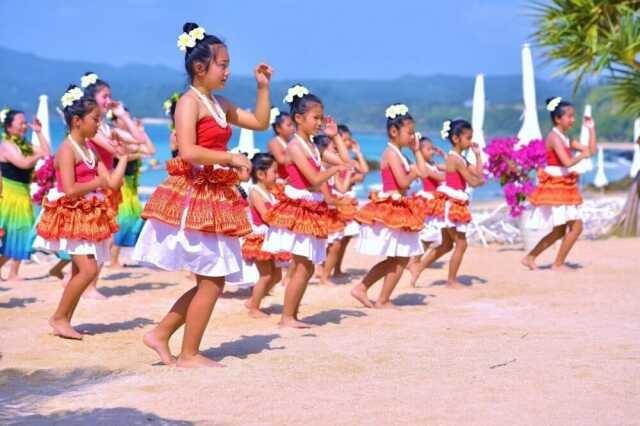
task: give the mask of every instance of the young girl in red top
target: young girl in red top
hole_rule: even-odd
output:
[[[575,108],[568,102],[556,97],[547,100],[547,107],[554,127],[548,135],[545,142],[547,151],[547,166],[538,171],[538,186],[529,197],[529,201],[534,207],[527,219],[526,226],[532,229],[543,229],[551,231],[521,260],[525,266],[533,270],[537,268],[535,261],[538,256],[558,240],[563,239],[552,267],[555,270],[568,270],[565,262],[569,252],[582,232],[582,221],[580,210],[582,199],[579,189],[579,175],[567,169],[580,161],[596,153],[596,133],[593,121],[589,116],[583,119],[590,133],[589,143],[586,147],[575,141],[571,141],[566,134],[575,123]],[[572,157],[571,150],[579,151],[578,155]]]
[[[432,244],[436,246],[442,243],[442,234],[441,229],[433,224],[430,219],[435,205],[435,193],[438,187],[445,179],[445,174],[446,166],[443,164],[436,164],[433,159],[434,155],[439,155],[446,160],[446,155],[440,148],[436,147],[428,137],[422,136],[420,139],[420,149],[425,160],[425,175],[422,179],[422,189],[414,195],[416,206],[425,221],[423,230],[420,233],[420,238],[422,242],[425,254]],[[411,284],[414,287],[424,267],[421,261],[426,255],[413,257],[408,267],[412,277]]]
[[[468,225],[471,221],[471,213],[469,205],[469,197],[466,191],[467,185],[473,187],[481,186],[484,182],[482,158],[480,148],[472,142],[473,131],[470,123],[460,118],[452,121],[448,120],[444,122],[441,132],[442,138],[450,141],[454,148],[447,154],[445,180],[437,188],[432,215],[432,224],[442,229],[442,244],[427,253],[421,261],[423,269],[429,266],[443,255],[455,248],[449,263],[447,286],[451,288],[457,288],[463,286],[457,279],[457,274],[467,247],[466,233]],[[470,165],[462,155],[464,150],[471,148],[476,158],[476,165]]]
[[[395,104],[389,107],[386,112],[389,143],[381,158],[382,192],[375,192],[370,195],[370,201],[357,213],[356,218],[361,225],[358,249],[360,253],[375,256],[385,256],[385,260],[375,265],[351,291],[352,296],[366,307],[385,308],[393,307],[390,297],[411,257],[424,253],[419,236],[424,220],[414,208],[411,199],[405,195],[413,180],[424,175],[425,164],[415,136],[414,121],[405,105]],[[375,305],[368,299],[367,290],[383,277],[384,281],[382,289]],[[417,165],[410,165],[401,152],[402,147],[409,147],[413,150]]]
[[[288,180],[279,203],[267,213],[265,220],[270,226],[262,250],[273,253],[291,252],[293,261],[293,274],[286,287],[283,311],[280,326],[306,329],[309,325],[298,320],[299,306],[314,269],[314,264],[320,264],[325,260],[328,231],[328,208],[326,200],[332,201],[326,183],[329,178],[345,168],[342,166],[333,166],[323,171],[320,155],[317,148],[312,141],[312,137],[320,131],[325,121],[323,113],[324,109],[321,100],[302,86],[297,85],[289,89],[285,101],[290,104],[290,114],[296,126],[296,132],[287,146],[287,153],[291,161],[287,166]],[[338,138],[337,128],[335,134],[331,134],[331,138]]]
[[[163,363],[171,365],[174,361],[169,349],[169,339],[181,326],[185,325],[181,350],[176,362],[178,367],[215,367],[221,365],[199,353],[199,347],[213,308],[224,287],[225,277],[240,272],[242,259],[239,238],[252,231],[245,211],[246,205],[237,188],[239,181],[238,170],[249,171],[251,164],[245,155],[228,153],[228,143],[232,133],[231,124],[255,130],[266,130],[269,120],[269,88],[271,68],[263,63],[254,70],[258,91],[254,114],[238,107],[225,98],[211,95],[212,91],[223,89],[229,76],[229,54],[226,46],[219,38],[205,33],[204,29],[193,23],[186,23],[178,40],[178,46],[185,51],[185,67],[191,81],[190,89],[182,95],[177,105],[175,117],[179,156],[167,162],[168,177],[154,192],[145,206],[142,217],[147,219],[133,253],[133,258],[170,270],[186,270],[196,275],[196,285],[182,295],[155,328],[144,336],[144,343],[158,354]]]
[[[37,236],[34,246],[53,252],[64,250],[72,256],[72,275],[66,286],[56,311],[49,322],[55,335],[73,339],[82,339],[82,335],[70,326],[70,322],[81,295],[98,274],[98,263],[109,258],[109,243],[111,235],[118,229],[114,212],[110,207],[104,189],[117,189],[121,185],[126,165],[126,157],[122,157],[119,165],[111,174],[88,143],[88,139],[93,137],[97,131],[100,120],[100,111],[93,99],[85,95],[81,89],[71,85],[62,98],[63,111],[69,134],[56,154],[55,161],[57,186],[49,191],[43,203],[43,212],[37,228]]]
[[[291,116],[287,112],[282,112],[277,108],[272,108],[271,113],[271,123],[275,136],[269,141],[267,146],[269,151],[277,163],[277,172],[279,181],[284,183],[288,177],[287,170],[287,165],[291,162],[287,155],[287,145],[289,141],[293,136],[296,130]]]
[[[253,287],[251,298],[245,303],[250,315],[255,318],[263,318],[269,315],[260,310],[260,304],[265,296],[282,278],[281,266],[290,260],[291,254],[284,252],[275,254],[262,251],[262,246],[268,227],[263,219],[267,213],[277,202],[276,195],[277,164],[272,154],[258,153],[251,160],[252,164],[251,175],[253,184],[248,194],[250,214],[252,225],[252,233],[244,237],[242,249],[243,258],[248,262],[255,263],[259,273],[260,277]]]

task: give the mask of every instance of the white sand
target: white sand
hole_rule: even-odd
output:
[[[141,344],[141,337],[190,284],[184,273],[169,273],[137,268],[105,273],[101,285],[108,301],[81,300],[74,321],[77,328],[94,333],[80,343],[52,337],[46,324],[62,292],[58,282],[35,279],[16,285],[0,284],[0,423],[129,424],[181,423],[230,424],[640,424],[640,284],[638,261],[639,240],[580,241],[570,258],[582,266],[573,273],[527,272],[517,263],[523,253],[511,247],[470,248],[460,271],[474,285],[462,290],[448,290],[439,285],[446,276],[446,266],[425,271],[420,289],[410,289],[404,279],[395,292],[400,311],[375,311],[360,308],[348,295],[350,285],[332,289],[311,285],[303,301],[302,315],[320,326],[308,331],[279,330],[277,313],[263,321],[247,318],[242,303],[248,291],[229,292],[218,303],[202,345],[204,352],[228,366],[224,369],[186,370],[154,365],[156,356]],[[347,266],[360,275],[374,264],[373,260],[349,252]],[[23,273],[29,277],[41,275],[46,266],[26,265]],[[273,312],[280,312],[282,289],[269,299]],[[172,351],[178,352],[181,334],[172,339]],[[553,253],[547,253],[542,263],[549,262]]]

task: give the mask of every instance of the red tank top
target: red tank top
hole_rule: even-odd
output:
[[[201,147],[217,151],[226,151],[232,132],[231,126],[221,127],[213,117],[209,116],[205,116],[196,122],[196,144]]]
[[[445,179],[446,185],[451,188],[464,191],[466,188],[466,182],[462,174],[458,171],[453,172],[446,172]]]
[[[390,167],[386,167],[381,169],[382,188],[384,192],[398,191],[400,187]]]
[[[436,179],[430,177],[426,177],[422,179],[423,189],[426,192],[434,192],[439,184],[439,181]]]
[[[563,166],[563,165],[554,148],[552,146],[551,148],[547,148],[547,164],[550,166]],[[571,150],[567,147],[565,145],[564,149],[566,153],[570,158],[571,156]]]
[[[75,183],[85,183],[90,181],[96,178],[97,174],[96,169],[89,168],[83,161],[75,164],[74,170],[75,174]],[[60,170],[56,168],[56,186],[59,192],[63,192],[61,175],[60,174]]]
[[[277,170],[278,176],[280,179],[287,179],[289,175],[286,166],[282,164],[278,164],[277,166]]]
[[[288,175],[288,183],[293,187],[297,189],[307,189],[311,187],[311,183],[307,180],[299,169],[294,163],[291,163],[286,166],[286,168]],[[316,164],[314,160],[308,157],[309,164],[318,172],[320,171],[320,167]]]

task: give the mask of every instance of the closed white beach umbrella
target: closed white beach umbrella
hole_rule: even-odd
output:
[[[534,139],[542,139],[537,113],[535,87],[535,80],[532,56],[529,44],[524,44],[522,51],[522,66],[523,88],[523,96],[524,106],[522,127],[518,133],[519,145],[527,144]]]
[[[587,117],[592,118],[592,108],[590,104],[586,104],[583,118],[583,122],[580,135],[579,143],[584,146],[589,146],[589,131],[588,127],[584,123],[584,118]],[[582,160],[569,169],[579,174],[583,174],[589,171],[593,170],[593,162],[591,158],[587,158]]]
[[[235,148],[232,149],[232,152],[241,153],[247,154],[250,160],[260,150],[255,147],[254,133],[252,130],[241,128],[238,144]]]
[[[633,139],[634,147],[634,152],[632,164],[630,170],[630,177],[634,178],[640,170],[640,147],[637,142],[640,137],[640,118],[637,118],[634,123],[634,135]]]
[[[484,150],[486,143],[483,130],[485,115],[486,103],[485,98],[484,75],[479,73],[476,77],[473,97],[472,116],[473,142],[477,143],[483,150],[482,152],[483,156],[483,161],[486,160],[486,154]],[[467,159],[473,164],[475,164],[475,156],[470,149],[467,153]]]
[[[596,174],[594,178],[593,183],[597,188],[603,188],[608,184],[608,180],[605,173],[604,164],[604,150],[601,146],[598,149],[597,163],[597,167]]]
[[[42,134],[46,137],[50,144],[52,143],[51,138],[49,119],[48,100],[47,95],[41,95],[39,98],[39,102],[37,111],[36,116],[40,122],[42,126]],[[40,141],[35,131],[32,134],[32,142],[34,146],[40,146]]]

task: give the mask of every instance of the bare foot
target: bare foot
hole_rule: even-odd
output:
[[[375,303],[374,308],[377,309],[392,309],[399,310],[399,307],[398,307],[391,302],[389,301],[383,303],[377,302]]]
[[[551,270],[559,272],[573,272],[574,270],[566,265],[567,264],[558,265],[554,265],[556,264],[552,265]]]
[[[157,336],[154,329],[146,333],[143,337],[143,343],[148,347],[156,352],[160,359],[163,364],[168,365],[173,365],[175,362],[175,358],[171,355],[170,350],[167,339],[163,339]]]
[[[49,272],[49,276],[57,278],[64,281],[65,275],[61,270],[57,270],[51,269]]]
[[[248,315],[253,318],[256,319],[262,319],[267,318],[270,316],[269,315],[259,309],[252,306],[251,305],[249,300],[247,300],[244,304],[246,308],[248,311]]]
[[[366,307],[370,308],[374,307],[373,303],[369,299],[367,295],[367,288],[361,283],[353,287],[350,293],[353,297]]]
[[[453,280],[455,281],[449,281],[446,283],[446,287],[452,289],[459,289],[466,288],[467,286],[457,280]]]
[[[48,321],[53,330],[53,334],[60,337],[65,338],[77,340],[83,340],[83,335],[75,330],[70,324],[68,320],[64,319],[56,320],[52,318]]]
[[[98,289],[94,287],[90,287],[83,293],[82,297],[84,298],[98,300],[106,300],[107,298],[106,296],[101,293],[100,293]]]
[[[535,257],[528,255],[521,259],[522,266],[523,265],[531,270],[535,270],[538,268],[535,262]]]
[[[331,287],[337,287],[338,285],[329,279],[328,278],[320,277],[319,278],[319,284],[324,286]]]
[[[332,276],[333,278],[340,279],[345,279],[350,278],[351,274],[341,271],[335,271]]]
[[[304,329],[313,328],[313,325],[302,322],[292,318],[288,318],[286,319],[284,318],[277,324],[281,327],[286,328],[284,327],[289,328]]]
[[[225,367],[224,365],[202,355],[199,353],[193,356],[185,356],[181,354],[177,359],[176,366],[182,368],[188,368],[217,367],[215,368]]]
[[[24,282],[24,279],[16,275],[10,275],[5,281],[7,284],[16,283],[16,284]]]

